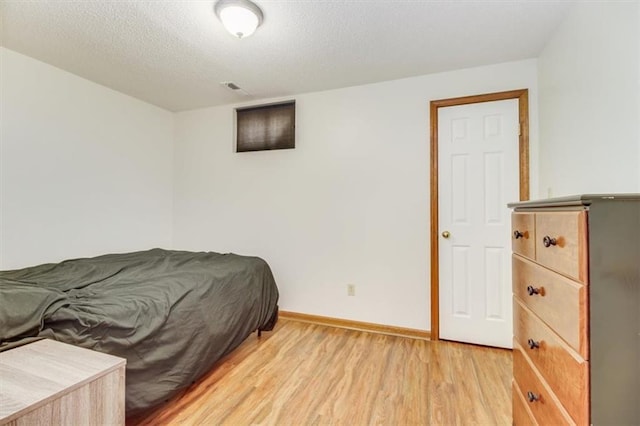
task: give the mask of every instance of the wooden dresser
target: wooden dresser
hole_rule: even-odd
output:
[[[44,339],[0,353],[0,425],[125,425],[125,359],[50,340]]]
[[[512,215],[514,344],[513,421],[514,425],[559,425],[566,424],[589,425],[640,425],[640,194],[588,195],[508,204],[514,211]]]

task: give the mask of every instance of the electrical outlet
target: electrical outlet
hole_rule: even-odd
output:
[[[355,296],[355,284],[348,284],[347,287],[347,292],[348,296]]]

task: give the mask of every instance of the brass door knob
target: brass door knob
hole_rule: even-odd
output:
[[[442,237],[446,239],[448,239],[450,236],[450,232],[448,231],[443,231],[442,233]]]

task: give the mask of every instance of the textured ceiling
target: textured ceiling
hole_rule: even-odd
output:
[[[38,0],[1,0],[1,45],[171,111],[177,111],[261,98],[285,96],[489,64],[536,57],[568,11],[570,2],[530,0],[475,1],[387,0],[254,0],[264,12],[264,23],[253,36],[240,40],[227,33],[213,13],[214,1]],[[253,96],[247,99],[219,85],[223,81],[233,81]]]

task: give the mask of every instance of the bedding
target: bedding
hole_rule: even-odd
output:
[[[238,346],[253,332],[271,330],[277,320],[278,291],[271,270],[261,258],[208,252],[199,253],[154,249],[146,251],[73,260],[10,271],[0,271],[0,348],[38,338],[45,337],[126,358],[126,404],[128,416],[155,406],[166,400],[210,370],[215,362]]]

